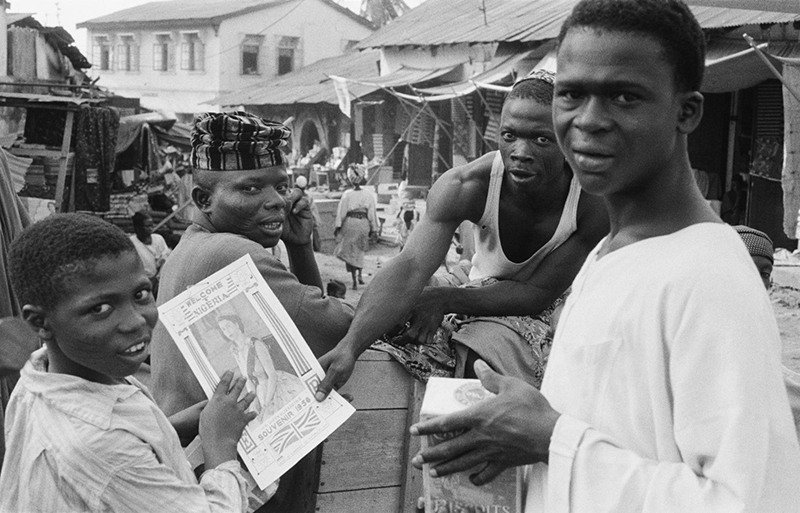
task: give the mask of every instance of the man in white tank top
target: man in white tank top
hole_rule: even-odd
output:
[[[349,377],[357,357],[385,332],[409,319],[408,339],[424,343],[431,341],[445,314],[453,312],[470,316],[536,316],[549,308],[566,290],[591,249],[608,231],[607,216],[602,201],[580,192],[556,142],[552,120],[553,74],[536,72],[515,84],[502,109],[498,152],[492,152],[472,162],[447,171],[430,189],[425,216],[419,221],[402,252],[388,263],[375,277],[362,296],[352,325],[344,339],[319,361],[327,373],[318,390],[318,399],[325,397],[333,387],[343,385]],[[425,287],[443,261],[456,228],[465,220],[473,222],[479,232],[474,277],[497,280],[489,285],[469,288]],[[519,365],[520,357],[534,362],[531,342],[518,336],[512,348],[497,340],[495,358],[481,354],[502,370],[511,369],[518,377],[535,379],[524,375],[531,371],[531,365]],[[492,341],[492,337],[470,336],[470,340]]]

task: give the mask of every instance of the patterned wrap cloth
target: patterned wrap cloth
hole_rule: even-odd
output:
[[[265,168],[284,164],[286,160],[280,148],[287,145],[292,130],[282,124],[264,119],[245,112],[232,112],[228,113],[202,113],[195,117],[191,137],[191,164],[195,169],[224,171],[231,170],[249,170]]]
[[[526,380],[538,389],[541,385],[551,348],[550,324],[553,312],[566,298],[567,291],[537,316],[513,316],[477,317],[455,314],[445,315],[430,344],[405,343],[404,332],[408,325],[385,335],[372,344],[371,348],[390,354],[416,379],[426,384],[430,377],[463,377],[467,348],[457,342],[460,330],[476,323],[480,324],[480,335],[495,339],[500,343],[518,344],[527,348],[532,357],[533,366]],[[498,282],[494,277],[468,281],[468,269],[457,267],[444,277],[435,277],[438,285],[471,288],[483,287]]]
[[[762,256],[766,258],[771,262],[774,262],[774,248],[773,243],[769,236],[762,232],[746,226],[739,225],[732,227],[738,232],[748,251],[753,256]]]

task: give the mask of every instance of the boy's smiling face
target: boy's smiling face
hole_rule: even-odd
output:
[[[146,276],[138,256],[133,250],[114,256],[108,256],[88,264],[85,269],[66,279],[67,291],[53,307],[47,310],[32,306],[26,306],[27,313],[41,316],[40,336],[48,346],[51,371],[75,375],[91,381],[109,384],[118,382],[123,378],[136,372],[148,355],[151,333],[159,317],[152,294],[150,282]]]
[[[559,142],[566,157],[584,189],[593,194],[608,195],[629,191],[645,185],[678,155],[675,148],[680,134],[689,132],[696,126],[692,124],[694,111],[702,113],[701,96],[697,93],[677,91],[674,69],[665,58],[661,44],[655,38],[640,34],[577,27],[569,30],[559,48],[554,107],[554,123]]]

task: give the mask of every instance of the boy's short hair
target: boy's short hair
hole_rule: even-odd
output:
[[[577,27],[585,27],[603,30],[632,33],[636,33],[651,37],[661,44],[665,58],[672,67],[677,88],[683,91],[696,91],[700,88],[705,67],[705,37],[699,24],[685,3],[680,0],[580,0],[562,26],[558,39],[559,46],[570,29]]]
[[[92,215],[72,214],[53,214],[29,227],[12,243],[9,253],[10,276],[13,288],[21,304],[30,304],[50,309],[58,303],[66,291],[66,281],[71,277],[91,270],[95,262],[104,257],[117,256],[125,252],[136,252],[133,244],[125,233],[114,225]]]

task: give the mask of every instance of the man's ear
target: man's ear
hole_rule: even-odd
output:
[[[700,123],[703,115],[703,107],[704,99],[702,94],[698,90],[681,94],[681,108],[678,120],[678,131],[683,134],[688,134],[694,131]]]
[[[46,312],[43,307],[27,304],[22,307],[22,317],[32,329],[36,332],[40,339],[44,341],[51,340],[53,337],[52,331],[50,330]]]
[[[193,188],[191,193],[193,201],[200,211],[207,214],[210,213],[211,201],[211,191],[200,185],[195,185]]]

